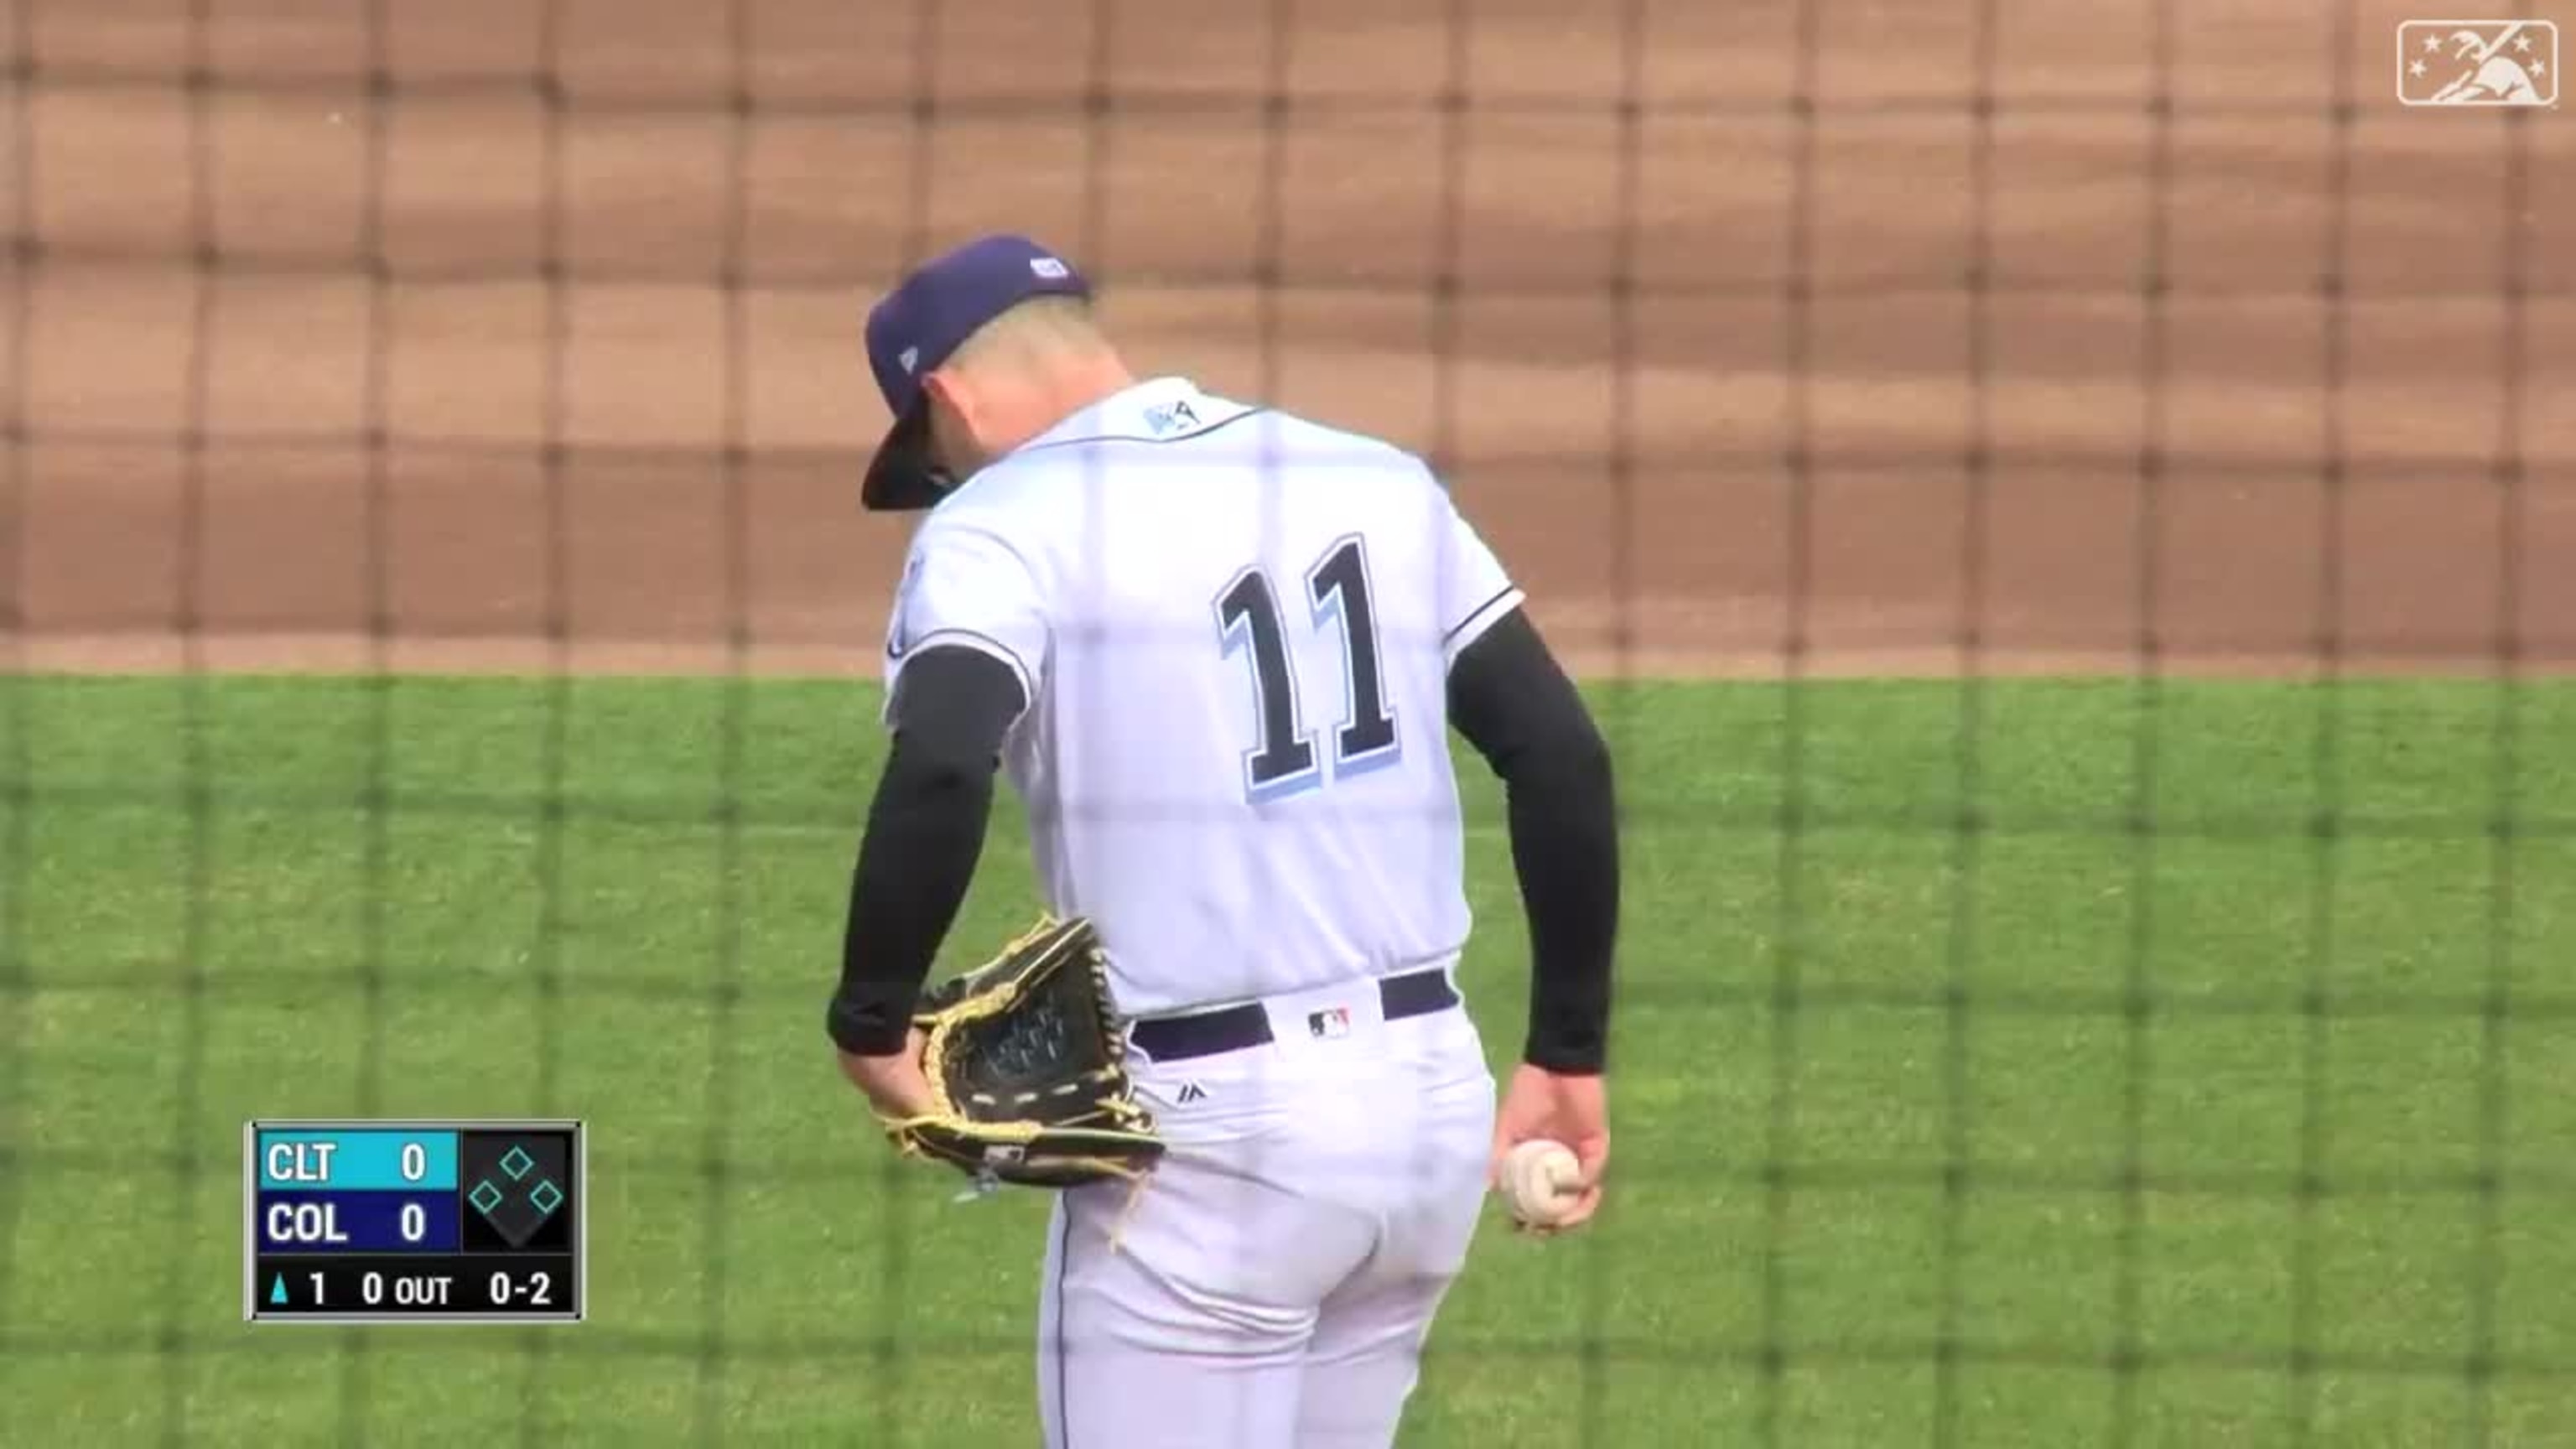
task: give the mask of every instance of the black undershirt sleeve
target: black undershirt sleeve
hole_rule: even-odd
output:
[[[1451,666],[1448,687],[1451,722],[1505,783],[1510,847],[1527,920],[1533,959],[1525,1062],[1560,1074],[1598,1074],[1606,1068],[1620,881],[1617,810],[1611,756],[1582,699],[1525,613],[1515,608],[1459,654]]]
[[[939,646],[916,655],[901,669],[892,706],[893,743],[869,811],[855,867],[843,943],[841,976],[827,1015],[827,1030],[839,1049],[855,1055],[886,1055],[904,1047],[915,1000],[972,880],[987,829],[1001,742],[1028,702],[1014,670],[986,653],[961,646]]]

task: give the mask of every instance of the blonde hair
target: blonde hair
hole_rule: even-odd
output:
[[[1023,368],[1067,358],[1085,358],[1111,351],[1088,300],[1068,296],[1041,296],[1024,301],[1002,312],[972,334],[952,353],[945,366],[972,372],[999,367]]]

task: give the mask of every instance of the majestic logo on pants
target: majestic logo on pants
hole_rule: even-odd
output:
[[[1350,1015],[1347,1008],[1335,1007],[1310,1014],[1308,1022],[1311,1036],[1318,1039],[1330,1039],[1346,1036],[1350,1028]]]

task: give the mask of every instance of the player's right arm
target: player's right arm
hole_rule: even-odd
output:
[[[919,1036],[909,1028],[915,1000],[975,873],[989,820],[994,775],[1007,732],[1029,705],[1046,652],[1047,625],[1034,577],[1016,551],[990,529],[937,517],[917,535],[889,627],[886,723],[893,739],[863,830],[844,929],[842,969],[826,1018],[845,1073],[885,1115],[900,1117],[928,1093],[918,1071]]]
[[[1495,1167],[1522,1140],[1553,1139],[1573,1149],[1584,1171],[1582,1199],[1559,1227],[1577,1226],[1596,1210],[1610,1145],[1604,1088],[1620,890],[1620,865],[1614,773],[1610,752],[1582,698],[1531,620],[1492,554],[1464,522],[1452,515],[1443,571],[1444,610],[1454,621],[1447,691],[1451,723],[1504,782],[1508,832],[1532,950],[1529,1026],[1521,1058],[1498,1111],[1494,1147]]]

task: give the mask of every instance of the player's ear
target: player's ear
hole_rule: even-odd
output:
[[[922,381],[933,424],[944,423],[953,429],[962,423],[970,432],[978,416],[978,399],[973,388],[955,369],[942,368],[927,374]]]
[[[943,403],[953,408],[960,405],[961,390],[956,373],[945,367],[932,370],[921,378],[924,393],[932,400]]]
[[[971,387],[962,385],[955,372],[941,368],[926,375],[923,380],[926,431],[933,457],[946,469],[961,476],[971,470],[976,427],[976,399]]]

